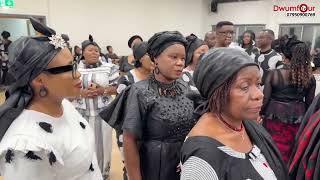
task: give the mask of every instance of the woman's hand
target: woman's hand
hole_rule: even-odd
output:
[[[114,86],[109,86],[105,88],[101,87],[98,86],[95,90],[96,92],[99,96],[108,95],[112,95],[116,94],[116,89],[118,89]]]
[[[98,96],[106,95],[105,92],[106,92],[106,88],[100,87],[98,86],[95,90],[96,94],[100,95]]]
[[[83,89],[80,94],[81,94],[81,98],[94,98],[98,96],[98,95],[95,89],[91,88],[87,88],[89,89]]]

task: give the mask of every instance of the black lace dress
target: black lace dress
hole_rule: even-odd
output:
[[[296,87],[289,82],[289,75],[290,75],[288,66],[284,66],[284,68],[270,71],[266,79],[264,89],[264,99],[262,108],[261,113],[264,117],[264,125],[276,143],[282,155],[284,161],[287,163],[289,159],[291,154],[292,146],[294,143],[294,139],[296,135],[305,113],[312,101],[315,93],[316,83],[314,76],[312,76],[308,83],[308,87],[302,88]]]
[[[129,92],[125,110],[125,116],[123,126],[123,131],[132,133],[137,137],[139,146],[140,161],[140,165],[142,177],[143,180],[179,180],[179,173],[176,172],[179,161],[179,155],[181,147],[186,136],[196,122],[193,116],[193,102],[185,96],[188,90],[188,86],[183,80],[177,80],[173,83],[168,85],[160,83],[152,75],[149,79],[133,84]]]

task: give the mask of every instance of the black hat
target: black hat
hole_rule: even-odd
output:
[[[174,44],[180,44],[186,47],[187,43],[186,39],[185,38],[180,32],[176,31],[165,31],[154,34],[148,41],[148,49],[147,51],[152,61],[154,61],[154,57],[155,58],[161,54],[165,49]]]
[[[132,48],[132,44],[135,39],[141,39],[139,40],[143,41],[142,37],[138,35],[133,35],[135,36],[130,37],[128,41],[128,47],[131,48]]]
[[[56,32],[52,29],[45,25],[39,22],[38,19],[32,17],[31,16],[30,21],[32,25],[35,30],[36,31],[46,36],[50,36],[54,34],[56,34]]]
[[[191,35],[186,37],[188,43],[187,44],[186,51],[186,55],[185,66],[187,66],[191,64],[192,64],[193,57],[194,51],[195,51],[201,46],[205,44],[203,40],[199,39],[196,35],[192,34]]]

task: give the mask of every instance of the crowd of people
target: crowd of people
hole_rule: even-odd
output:
[[[0,46],[2,63],[6,62],[6,72],[3,67],[2,79],[6,82],[6,101],[0,107],[0,173],[7,180],[27,179],[38,180],[62,179],[67,180],[106,180],[110,177],[112,129],[116,132],[117,142],[124,166],[122,179],[143,180],[266,179],[270,180],[301,179],[319,179],[320,157],[319,131],[320,123],[320,95],[315,97],[316,81],[312,71],[312,65],[317,63],[318,51],[311,53],[309,44],[292,37],[275,39],[274,31],[266,28],[257,34],[249,30],[243,33],[239,46],[234,43],[234,26],[232,22],[226,21],[217,22],[215,31],[206,32],[203,40],[194,34],[186,36],[177,31],[164,31],[156,33],[146,41],[139,35],[132,36],[128,41],[128,46],[133,52],[127,56],[118,56],[110,45],[106,47],[107,53],[103,54],[101,48],[95,41],[92,35],[79,46],[70,48],[68,35],[59,35],[50,28],[31,17],[31,23],[37,32],[36,36],[22,37],[11,43],[8,32],[2,32],[4,48]]]

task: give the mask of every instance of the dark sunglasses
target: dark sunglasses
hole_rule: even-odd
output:
[[[78,66],[76,62],[73,62],[73,63],[69,65],[56,67],[52,68],[46,69],[44,71],[49,73],[52,74],[59,74],[72,71],[72,76],[75,80],[76,76],[77,70],[78,67],[76,66]]]

